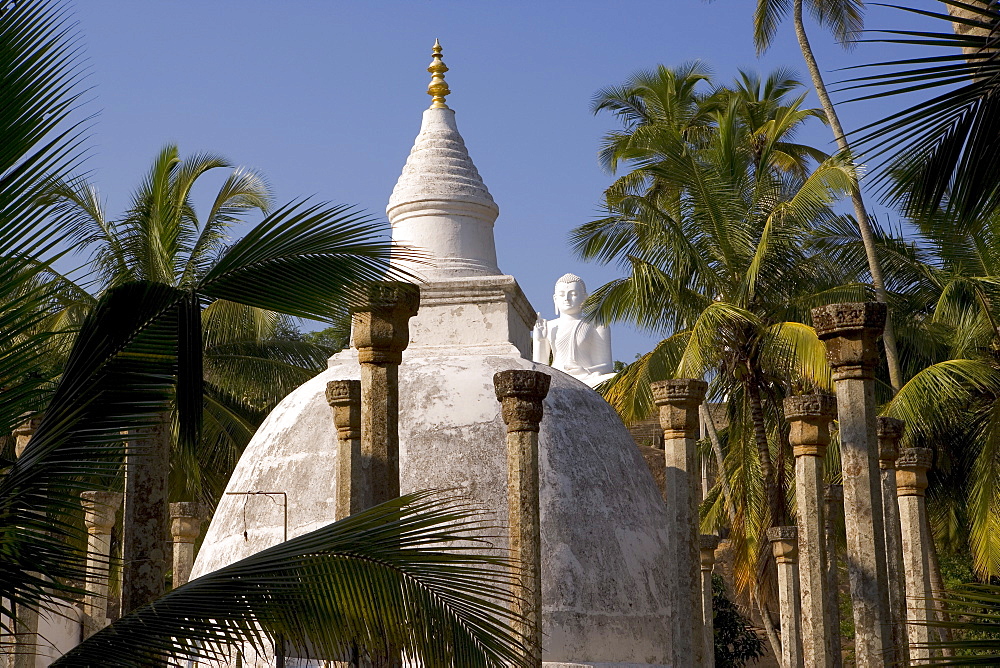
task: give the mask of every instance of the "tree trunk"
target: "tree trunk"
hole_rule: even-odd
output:
[[[853,160],[850,151],[850,147],[835,108],[829,96],[806,34],[803,19],[803,0],[794,0],[793,13],[796,36],[819,100],[835,137],[839,150]],[[851,197],[855,215],[862,238],[873,283],[876,300],[883,303],[887,303],[887,295],[880,264],[876,255],[872,229],[863,200],[859,182],[856,181],[856,187],[852,190]],[[891,386],[895,393],[902,387],[902,376],[891,317],[886,319],[883,338]]]
[[[719,471],[719,479],[723,494],[727,513],[731,523],[735,521],[735,509],[733,492],[726,476],[725,464],[717,429],[706,403],[702,403],[699,408],[703,422],[705,423],[712,449]]]
[[[770,616],[770,612],[767,606],[755,592],[753,596],[757,604],[759,613],[770,645],[777,664],[781,665],[782,653],[781,640],[774,626]],[[789,668],[784,666],[781,668]]]
[[[762,476],[764,479],[769,510],[771,516],[769,526],[781,526],[785,522],[784,502],[779,493],[779,487],[777,483],[777,473],[772,464],[763,413],[762,403],[758,387],[752,379],[746,383],[747,398],[750,402],[751,417],[753,424],[755,440],[759,456]]]

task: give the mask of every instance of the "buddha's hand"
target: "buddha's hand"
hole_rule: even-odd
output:
[[[536,322],[532,331],[533,338],[538,341],[546,340],[548,336],[548,328],[547,321],[541,317],[540,311],[536,315],[537,317]]]

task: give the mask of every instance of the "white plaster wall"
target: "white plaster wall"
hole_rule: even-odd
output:
[[[38,646],[36,650],[35,664],[36,668],[46,668],[58,658],[80,643],[82,639],[82,613],[78,607],[61,602],[51,601],[52,609],[40,612],[38,622]]]
[[[405,492],[429,488],[459,488],[486,506],[506,524],[505,432],[492,384],[494,372],[514,368],[537,368],[553,375],[540,436],[541,503],[543,570],[544,660],[555,666],[666,666],[669,654],[669,615],[662,583],[673,574],[664,559],[666,510],[648,470],[625,427],[608,404],[587,386],[567,375],[515,356],[421,356],[409,350],[400,371],[400,444],[401,488]],[[267,419],[246,450],[230,482],[229,491],[285,491],[288,495],[289,536],[294,536],[325,525],[334,519],[336,436],[325,394],[326,381],[360,377],[356,358],[346,352],[333,358],[329,369],[288,396]],[[262,497],[224,497],[209,529],[192,575],[206,573],[282,540],[281,505]]]

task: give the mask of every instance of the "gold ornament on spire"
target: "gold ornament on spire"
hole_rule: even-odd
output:
[[[444,78],[444,74],[449,69],[443,62],[441,53],[442,48],[437,38],[433,48],[432,57],[432,61],[426,70],[432,74],[431,82],[428,86],[427,93],[432,96],[432,100],[431,109],[439,108],[448,109],[445,100],[446,96],[451,92]]]

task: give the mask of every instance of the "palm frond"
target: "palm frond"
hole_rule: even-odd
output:
[[[200,281],[197,290],[206,295],[304,318],[331,321],[343,304],[359,297],[360,286],[370,281],[384,279],[390,270],[388,263],[391,255],[400,256],[399,250],[381,236],[382,229],[369,217],[347,206],[293,203],[275,211],[229,249]]]
[[[74,520],[79,512],[79,492],[112,486],[120,473],[126,438],[137,443],[141,431],[151,426],[170,398],[176,366],[176,305],[186,295],[168,286],[135,282],[110,291],[89,314],[79,334],[60,381],[31,440],[21,456],[0,476],[0,544],[0,614],[11,616],[10,603],[35,609],[46,592],[68,597],[80,592],[71,582],[84,582],[93,575],[86,570],[85,553],[76,547],[86,543],[86,529]]]
[[[962,8],[975,14],[966,18],[900,6],[895,8],[947,22],[948,32],[908,31],[881,31],[902,36],[879,41],[952,49],[963,48],[963,56],[947,57],[947,66],[910,59],[871,65],[889,70],[880,74],[852,79],[847,82],[862,88],[874,88],[875,92],[856,98],[860,100],[912,92],[922,92],[946,85],[952,89],[879,120],[861,129],[860,143],[876,155],[883,155],[886,168],[878,177],[888,197],[903,204],[910,216],[928,215],[942,207],[959,218],[970,219],[985,216],[1000,207],[1000,186],[994,176],[1000,169],[1000,130],[1000,99],[995,93],[1000,76],[1000,5],[991,0],[982,4],[943,0],[947,6]],[[955,20],[971,29],[958,35],[950,28]]]
[[[469,541],[472,533],[490,527],[476,507],[426,492],[408,495],[260,552],[194,580],[102,630],[55,662],[53,666],[91,665],[137,667],[166,659],[228,658],[237,650],[269,656],[276,640],[281,639],[288,654],[301,657],[347,660],[353,648],[374,657],[389,656],[394,650],[423,665],[494,666],[528,666],[521,652],[524,641],[513,629],[514,618],[509,611],[517,571],[506,557],[483,554],[485,546],[473,538],[474,548],[460,546],[456,541]]]

